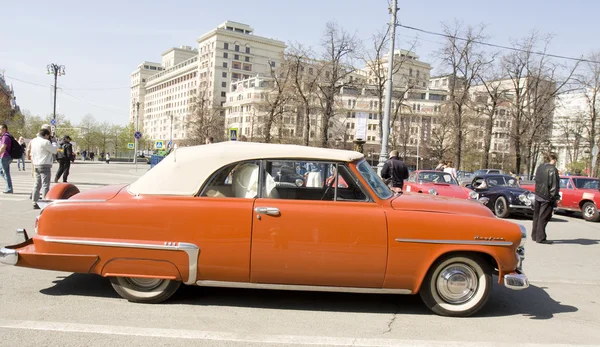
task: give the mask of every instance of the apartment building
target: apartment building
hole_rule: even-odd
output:
[[[133,117],[135,102],[140,102],[140,124],[146,138],[157,140],[171,140],[176,142],[186,139],[196,100],[200,97],[205,99],[211,107],[218,109],[225,103],[227,90],[233,82],[249,78],[258,74],[264,74],[281,64],[285,43],[281,41],[254,35],[254,29],[245,24],[230,21],[226,21],[197,39],[198,47],[185,46],[170,49],[163,53],[161,63],[142,63],[132,75],[131,110]]]

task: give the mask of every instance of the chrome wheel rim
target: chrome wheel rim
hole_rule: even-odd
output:
[[[595,207],[592,205],[588,205],[585,209],[584,213],[586,217],[591,218],[592,218],[595,213]]]
[[[504,213],[505,212],[505,208],[504,204],[502,200],[497,200],[496,203],[496,214],[500,214],[500,215]]]
[[[131,285],[136,287],[136,289],[144,291],[150,291],[157,288],[158,287],[162,284],[164,280],[163,279],[145,278],[126,278],[126,279]]]
[[[436,289],[442,300],[451,304],[461,304],[467,302],[475,295],[478,285],[478,278],[474,269],[465,264],[451,264],[440,271],[436,283]]]

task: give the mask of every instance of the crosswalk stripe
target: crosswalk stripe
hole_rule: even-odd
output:
[[[29,197],[33,189],[34,180],[29,169],[25,172],[21,171],[13,172],[11,167],[11,177],[13,188],[13,194],[4,194],[0,193],[0,201],[17,201],[30,200]],[[106,186],[101,184],[84,184],[76,185],[81,192],[96,188]],[[5,190],[5,183],[4,179],[0,178],[0,189]],[[50,190],[55,184],[53,181],[54,176],[53,172]]]

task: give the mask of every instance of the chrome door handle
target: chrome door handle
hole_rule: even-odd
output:
[[[280,211],[278,208],[270,207],[258,207],[254,209],[257,214],[263,214],[277,216],[275,215],[280,215]]]

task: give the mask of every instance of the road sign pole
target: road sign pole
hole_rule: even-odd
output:
[[[136,170],[137,172],[137,162],[138,142],[138,137],[136,136],[134,136],[135,143],[134,146],[134,162]],[[139,130],[139,107],[140,103],[138,102],[136,102],[136,125],[135,129],[136,135]]]

